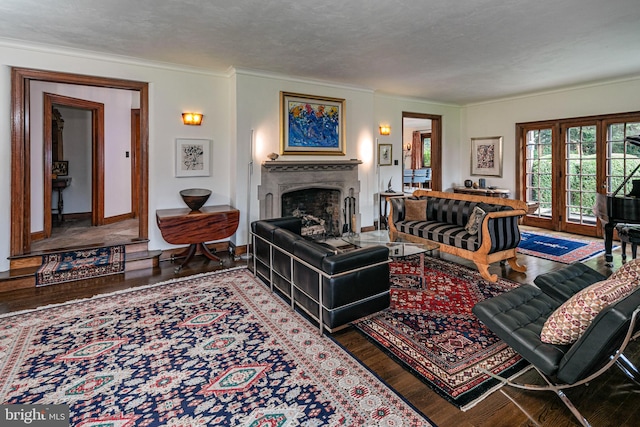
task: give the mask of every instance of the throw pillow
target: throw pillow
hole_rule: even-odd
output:
[[[419,200],[405,199],[405,221],[426,221],[427,219],[426,211],[427,207],[427,200]]]
[[[639,283],[620,279],[607,279],[591,285],[574,295],[558,308],[545,322],[541,332],[541,341],[551,344],[571,344],[575,342],[582,336],[596,316],[606,307],[623,299],[632,293]]]
[[[634,259],[624,264],[615,272],[608,279],[623,279],[636,282],[640,280],[640,259]]]
[[[465,229],[468,233],[473,234],[477,234],[480,228],[483,219],[486,213],[483,209],[478,206],[475,206],[470,216],[466,225],[465,224]]]

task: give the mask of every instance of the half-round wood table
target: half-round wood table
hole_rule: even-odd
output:
[[[222,266],[222,260],[209,250],[205,243],[211,241],[224,239],[231,236],[236,232],[239,222],[239,210],[227,205],[218,205],[214,206],[206,206],[197,211],[192,211],[188,208],[162,209],[156,211],[157,224],[165,241],[171,244],[182,245],[186,244],[190,246],[183,252],[175,256],[178,257],[186,255],[185,260],[174,270],[178,272],[189,262],[199,249],[201,253],[211,260],[218,261]]]

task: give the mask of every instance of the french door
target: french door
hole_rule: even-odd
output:
[[[555,230],[600,237],[602,233],[597,213],[606,211],[606,206],[597,206],[598,194],[612,194],[640,161],[640,148],[625,142],[626,136],[634,136],[640,133],[640,113],[625,114],[520,124],[516,125],[521,148],[520,177],[521,175],[520,191],[526,202],[537,203],[537,209],[525,217],[524,224]],[[625,188],[621,189],[619,195],[627,194],[631,187],[631,180]],[[640,179],[640,172],[636,178]]]

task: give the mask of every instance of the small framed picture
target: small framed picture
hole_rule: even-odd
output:
[[[502,177],[502,137],[498,136],[488,137],[471,138],[471,175],[492,176]]]
[[[378,144],[378,165],[383,166],[392,165],[392,144]]]
[[[176,177],[187,177],[210,176],[211,140],[205,139],[176,139]]]
[[[53,175],[62,176],[67,176],[68,174],[68,161],[54,161],[52,165],[52,173]]]

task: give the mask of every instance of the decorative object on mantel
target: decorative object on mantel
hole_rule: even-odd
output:
[[[284,92],[280,92],[281,120],[281,147],[280,154],[306,155],[310,154],[321,155],[346,155],[344,107],[345,99],[322,97]]]
[[[193,211],[199,211],[209,198],[212,192],[207,189],[194,188],[190,189],[181,190],[179,193],[186,205]]]
[[[271,153],[266,156],[272,161],[276,160],[279,156],[277,153]]]

